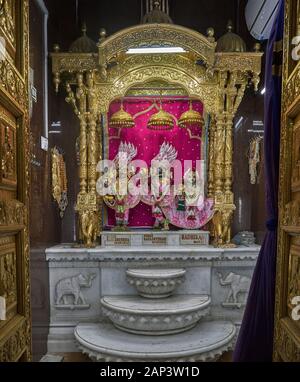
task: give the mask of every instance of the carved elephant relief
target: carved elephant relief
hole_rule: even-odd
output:
[[[231,272],[224,278],[221,273],[217,272],[219,279],[220,285],[225,287],[228,286],[229,290],[226,298],[222,306],[228,306],[230,305],[240,307],[246,303],[248,294],[250,288],[251,282],[251,278],[246,276],[241,275]],[[244,295],[243,301],[238,301],[238,296],[243,293]]]
[[[70,306],[72,305],[76,307],[88,305],[87,304],[86,300],[82,292],[82,288],[90,288],[92,285],[92,281],[96,278],[96,274],[90,274],[86,276],[81,273],[80,274],[70,277],[62,279],[58,281],[55,287],[55,304],[58,306]],[[71,300],[70,297],[73,299],[73,303],[70,303]]]

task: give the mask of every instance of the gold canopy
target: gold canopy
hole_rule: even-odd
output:
[[[72,43],[69,49],[69,52],[74,53],[96,53],[98,49],[97,50],[97,45],[92,39],[87,36],[87,28],[85,24],[84,24],[82,28],[82,36]]]
[[[243,39],[238,35],[232,32],[233,28],[233,24],[230,20],[227,25],[227,30],[228,32],[224,35],[217,41],[217,45],[216,50],[218,52],[246,52],[247,50],[246,45]]]
[[[190,106],[189,110],[183,113],[178,122],[178,125],[182,128],[186,128],[190,126],[198,125],[202,126],[204,122],[204,120],[201,114],[202,113],[200,113],[193,109],[193,105],[191,100],[190,102]]]
[[[129,113],[124,110],[124,106],[122,101],[121,103],[121,109],[112,115],[112,116],[110,120],[110,126],[116,128],[121,128],[119,129],[126,128],[133,128],[135,125],[134,119],[133,118]]]
[[[172,130],[174,126],[174,120],[171,114],[163,110],[161,105],[160,110],[155,114],[150,117],[148,124],[148,129],[153,130]]]

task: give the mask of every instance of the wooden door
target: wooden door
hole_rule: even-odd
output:
[[[285,28],[283,44],[284,51],[282,113],[281,142],[280,173],[279,210],[278,253],[277,268],[276,293],[274,351],[274,361],[300,362],[300,356],[300,44],[300,0],[286,0],[285,19]]]
[[[29,267],[28,209],[29,203],[29,119],[28,56],[28,12],[29,0],[0,0],[0,291],[2,314],[4,310],[5,315],[0,323],[0,362],[13,361],[27,361],[31,359],[31,331],[30,308]]]

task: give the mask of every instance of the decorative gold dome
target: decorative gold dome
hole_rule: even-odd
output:
[[[172,130],[174,126],[174,120],[171,114],[165,111],[161,108],[156,114],[152,115],[148,122],[148,129],[153,130]]]
[[[160,7],[161,3],[160,0],[154,0],[153,3],[153,10],[149,12],[149,13],[145,15],[142,21],[143,24],[166,23],[164,24],[173,24],[173,22],[169,15],[162,11]]]
[[[74,53],[96,53],[98,49],[97,48],[97,44],[91,39],[87,36],[87,30],[86,25],[83,25],[82,30],[82,36],[72,43],[70,47],[69,52]]]
[[[122,129],[123,128],[133,128],[135,125],[134,119],[133,118],[129,113],[124,110],[124,106],[122,101],[121,105],[121,109],[112,115],[110,121],[110,126],[116,128]]]
[[[233,28],[232,22],[230,21],[229,20],[227,27],[228,32],[224,35],[217,41],[217,45],[216,50],[218,52],[246,52],[247,48],[245,43],[242,38],[238,35],[232,32]]]
[[[194,126],[201,126],[204,124],[204,120],[201,114],[195,110],[193,110],[192,100],[190,103],[190,109],[187,111],[183,113],[178,122],[178,125],[182,128],[186,128]]]

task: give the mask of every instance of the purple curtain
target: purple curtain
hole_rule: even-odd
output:
[[[284,13],[284,1],[280,0],[271,35],[267,46],[266,59],[265,86],[266,90],[265,103],[264,144],[266,191],[266,202],[268,219],[266,225],[267,231],[254,273],[242,324],[233,357],[234,362],[271,362],[273,349],[274,312],[275,296],[276,261],[277,246],[278,192],[280,137],[281,93],[281,75],[280,70],[282,63],[282,45]]]

